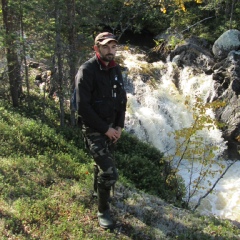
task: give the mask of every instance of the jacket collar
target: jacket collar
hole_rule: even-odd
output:
[[[100,57],[99,53],[96,52],[96,57],[98,62],[100,66],[100,69],[103,70],[107,70],[116,66],[117,65],[115,61],[114,60],[110,61],[108,65],[105,64]]]

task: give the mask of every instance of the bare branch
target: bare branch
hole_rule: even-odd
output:
[[[206,193],[206,194],[199,198],[198,202],[195,206],[193,210],[194,211],[200,206],[202,199],[206,198],[213,190],[216,186],[218,182],[219,182],[222,177],[223,179],[223,177],[231,166],[235,163],[236,163],[237,160],[235,160],[235,161],[228,165],[226,169],[225,170],[221,175],[216,181],[213,185]]]
[[[206,18],[200,21],[199,21],[196,23],[187,27],[187,28],[180,32],[182,33],[186,31],[189,31],[189,29],[198,24],[209,19],[213,18],[215,16],[211,16],[211,17]]]

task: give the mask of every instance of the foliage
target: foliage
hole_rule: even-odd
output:
[[[71,161],[70,159],[81,159],[82,164],[85,160],[84,150],[77,150],[74,146],[78,146],[82,149],[84,149],[84,145],[79,128],[77,134],[75,128],[60,128],[56,118],[57,114],[53,114],[52,110],[55,111],[54,102],[48,99],[48,104],[45,108],[52,111],[45,111],[45,117],[42,118],[41,108],[37,107],[37,102],[32,101],[33,110],[27,109],[19,108],[18,112],[14,109],[7,107],[2,109],[1,113],[2,117],[0,124],[2,135],[1,156],[4,157],[10,156],[15,157],[25,156],[32,157],[48,156],[48,161],[58,174],[66,177],[67,172],[71,172],[71,176],[68,177],[74,176],[78,168],[78,164]],[[116,157],[119,161],[120,169],[128,169],[122,173],[133,182],[139,188],[155,194],[161,196],[166,199],[171,195],[173,200],[175,192],[173,188],[169,189],[165,185],[164,164],[159,165],[162,154],[156,149],[144,143],[139,142],[136,138],[125,133],[122,141],[118,143]],[[129,160],[131,163],[131,168],[126,167]],[[136,167],[141,165],[141,171]],[[11,138],[14,134],[15,138]],[[166,188],[164,192],[162,188]],[[137,180],[142,179],[142,181]]]
[[[125,133],[122,137],[122,141],[117,144],[117,149],[116,158],[121,174],[134,184],[137,188],[156,195],[161,197],[176,204],[182,201],[181,200],[180,195],[183,195],[183,188],[181,189],[182,186],[173,184],[173,179],[167,183],[166,180],[168,174],[166,170],[167,166],[165,162],[161,160],[163,156],[156,148],[146,143],[141,142],[135,137]]]
[[[174,153],[169,155],[165,158],[173,168],[171,171],[175,174],[178,172],[181,165],[184,160],[187,159],[190,161],[188,165],[188,171],[190,174],[189,182],[186,185],[186,191],[188,194],[186,198],[186,206],[188,206],[191,199],[199,190],[203,190],[207,191],[208,190],[201,186],[201,183],[204,182],[206,177],[209,176],[213,177],[217,174],[222,173],[222,171],[212,169],[211,166],[214,164],[219,165],[220,169],[223,169],[225,166],[219,161],[218,150],[220,147],[216,145],[214,146],[209,144],[206,140],[206,132],[222,125],[209,115],[209,110],[219,108],[225,106],[225,103],[220,101],[215,101],[211,103],[203,103],[202,99],[196,96],[196,102],[193,103],[193,107],[187,100],[186,104],[191,106],[193,117],[193,122],[190,127],[183,128],[174,132],[174,137],[176,145]],[[193,176],[197,172],[198,176],[195,180]],[[209,186],[213,185],[209,181]]]
[[[57,113],[55,106],[52,110],[56,113],[49,111],[51,104],[47,105],[48,110],[43,114],[47,115],[44,117],[40,107],[36,102],[32,102],[32,109],[24,108],[18,108],[19,113],[17,113],[16,109],[9,108],[5,109],[1,108],[1,114],[2,118],[1,125],[2,138],[4,143],[1,147],[1,156],[3,157],[15,155],[17,154],[18,156],[27,155],[32,157],[45,154],[49,154],[51,157],[55,154],[63,153],[67,153],[73,150],[71,144],[80,141],[80,148],[81,146],[81,134],[79,129],[78,134],[74,135],[75,137],[70,139],[67,147],[64,138],[70,134],[70,132],[75,132],[77,131],[71,128],[70,129],[60,128],[58,124]],[[75,152],[75,151],[71,154],[76,154],[77,157],[80,152]],[[39,99],[35,99],[36,101],[41,102]],[[50,103],[55,103],[51,100],[49,100]],[[14,134],[15,138],[10,137]]]
[[[64,117],[63,105],[64,99],[68,98],[72,90],[74,79],[74,75],[79,64],[86,60],[86,58],[92,49],[93,40],[97,33],[104,30],[116,33],[121,44],[121,38],[124,33],[128,31],[135,33],[147,31],[154,35],[170,30],[178,34],[183,33],[185,38],[194,35],[203,37],[212,43],[225,31],[231,28],[239,29],[239,14],[240,8],[239,1],[224,1],[220,0],[212,1],[188,0],[173,0],[169,1],[147,0],[142,0],[138,1],[134,0],[108,0],[98,1],[94,0],[86,1],[73,0],[69,1],[65,0],[48,1],[44,0],[36,1],[38,0],[28,1],[25,0],[17,1],[10,0],[6,2],[10,7],[5,9],[10,9],[15,17],[7,22],[12,24],[13,31],[0,39],[0,46],[7,47],[6,40],[14,37],[14,40],[10,48],[16,52],[15,60],[18,58],[20,62],[29,57],[39,61],[47,60],[53,75],[55,88],[59,98],[61,125],[64,121]],[[10,70],[7,76],[11,76],[9,82],[12,90],[11,94],[14,100],[14,105],[18,105],[17,89],[19,88],[17,79],[22,78]],[[170,50],[177,43],[176,39],[172,39]],[[27,83],[27,72],[21,74],[26,80],[23,85]],[[5,70],[1,69],[1,75]],[[3,11],[0,16],[3,18]],[[22,90],[26,91],[26,87]]]

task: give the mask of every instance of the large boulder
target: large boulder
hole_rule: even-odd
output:
[[[215,42],[212,48],[212,51],[215,57],[219,59],[223,59],[227,57],[228,53],[233,50],[237,50],[240,49],[240,31],[239,31],[235,29],[231,29],[223,33]]]

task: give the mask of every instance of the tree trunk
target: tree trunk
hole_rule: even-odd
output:
[[[27,94],[28,108],[30,105],[30,89],[29,82],[28,69],[26,55],[26,49],[24,36],[23,15],[22,5],[22,1],[20,1],[20,22],[21,34],[21,38],[22,42],[21,40],[22,45],[21,43],[22,49],[22,55],[21,57],[24,63],[25,69],[25,79],[27,90]]]
[[[70,92],[73,93],[75,85],[76,65],[76,46],[75,41],[76,37],[75,26],[75,0],[68,0],[67,3],[67,13],[69,21],[68,36],[69,51],[68,58],[69,69],[70,85]],[[71,101],[70,103],[70,107],[71,113],[70,118],[72,127],[76,125],[75,113],[75,109],[74,111]]]
[[[230,24],[229,29],[232,29],[233,15],[235,8],[235,0],[232,0],[231,12],[230,17]]]
[[[20,64],[18,60],[17,48],[16,39],[17,41],[17,36],[16,32],[17,32],[18,21],[16,17],[16,13],[17,11],[16,9],[15,11],[13,7],[10,8],[8,4],[8,0],[2,0],[2,5],[3,21],[6,34],[5,37],[7,53],[7,57],[8,75],[10,87],[10,92],[13,106],[16,107],[19,105],[19,98],[22,92],[21,79],[20,68]]]
[[[58,1],[56,1],[55,8],[56,29],[56,46],[55,53],[56,55],[58,72],[57,77],[58,77],[57,82],[58,87],[57,88],[57,93],[59,98],[60,108],[60,126],[64,126],[65,113],[64,110],[64,104],[63,85],[63,60],[62,49],[61,30],[61,16],[60,11],[58,7]]]

